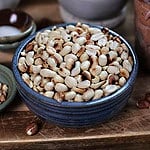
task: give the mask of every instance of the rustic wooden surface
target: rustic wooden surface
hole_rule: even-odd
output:
[[[150,75],[146,74],[141,71],[138,75],[133,91],[133,92],[128,104],[118,116],[116,116],[107,122],[105,123],[90,127],[78,129],[74,128],[67,128],[58,126],[52,123],[45,122],[39,133],[33,136],[26,135],[25,131],[26,125],[34,119],[35,115],[31,112],[28,109],[22,102],[18,95],[13,102],[5,111],[0,114],[0,149],[3,150],[8,149],[12,150],[16,149],[20,150],[25,149],[40,149],[42,150],[47,149],[62,150],[75,149],[84,150],[95,149],[93,150],[107,149],[111,150],[112,149],[128,150],[132,149],[141,150],[150,150],[150,109],[140,109],[136,107],[136,101],[141,97],[143,97],[146,92],[150,90]],[[24,0],[20,3],[19,8],[31,14],[36,21],[39,28],[46,26],[49,24],[59,23],[62,22],[59,12],[58,5],[55,1],[48,2],[44,0],[42,5],[38,0],[36,4],[32,2],[28,3],[28,2]],[[115,29],[114,30],[122,34],[134,47],[134,37],[133,6],[130,1],[128,5],[128,14],[124,23],[120,26]],[[10,59],[7,53],[6,57],[10,62],[11,55]],[[2,57],[2,54],[0,54],[0,57]],[[0,58],[1,62],[3,58]]]

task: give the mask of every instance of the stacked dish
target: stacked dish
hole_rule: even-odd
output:
[[[36,25],[34,21],[30,15],[22,11],[16,10],[6,9],[2,9],[4,10],[0,10],[0,21],[1,19],[0,26],[0,50],[6,50],[8,51],[17,48],[17,47],[20,43],[23,40],[28,36],[34,34],[36,30]]]
[[[63,24],[52,27],[48,27],[43,29],[35,35],[28,38],[19,46],[12,60],[14,77],[15,77],[18,90],[23,100],[29,108],[32,111],[37,115],[49,121],[60,125],[72,127],[79,127],[97,124],[108,120],[120,112],[127,103],[132,91],[138,68],[138,64],[136,55],[134,51],[124,38],[111,30],[100,26],[96,26],[77,23],[79,24]],[[86,63],[86,65],[82,65]]]

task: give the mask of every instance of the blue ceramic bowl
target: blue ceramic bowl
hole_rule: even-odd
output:
[[[27,85],[26,85],[21,76],[17,66],[19,57],[20,57],[20,54],[27,44],[35,38],[35,34],[27,38],[18,48],[13,58],[12,65],[13,63],[13,69],[14,77],[15,77],[18,90],[23,100],[31,111],[35,113],[36,115],[41,117],[45,119],[50,122],[69,127],[82,127],[91,125],[103,122],[108,120],[120,112],[125,105],[126,105],[131,94],[136,77],[138,69],[138,64],[137,57],[134,51],[125,39],[116,33],[111,30],[109,30],[110,34],[117,36],[121,39],[123,43],[125,43],[129,50],[134,62],[132,71],[129,78],[124,86],[122,87],[114,93],[108,96],[98,99],[92,101],[84,102],[68,102],[64,101],[62,102],[58,102],[55,100],[44,96],[38,93],[33,90]],[[61,24],[57,26],[62,26],[64,27],[69,24]],[[93,26],[101,29],[104,27],[98,26]],[[51,29],[51,27],[47,27],[49,28],[44,28],[43,30],[47,29]]]

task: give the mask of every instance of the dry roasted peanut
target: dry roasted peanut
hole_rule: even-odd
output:
[[[56,59],[59,64],[63,62],[63,58],[60,54],[56,53],[53,55],[55,59]]]
[[[88,70],[90,66],[90,62],[87,60],[88,61],[83,61],[81,64],[81,68],[83,71]]]
[[[32,50],[33,50],[34,44],[35,43],[31,42],[29,43],[28,43],[25,49],[26,52],[28,52]]]
[[[77,93],[74,99],[75,102],[83,102],[84,101],[82,97],[82,95],[78,94]]]
[[[119,85],[122,86],[126,83],[126,79],[123,77],[122,76],[119,80]]]
[[[85,80],[83,81],[77,84],[79,85],[76,85],[80,88],[85,89],[83,88],[88,88],[90,85],[90,81],[89,80]]]
[[[45,78],[43,76],[40,84],[41,87],[44,87],[46,83],[50,82],[50,79],[49,78]]]
[[[120,70],[122,67],[119,63],[118,61],[114,61],[108,65],[113,66],[115,66],[119,68]]]
[[[85,47],[83,45],[81,48],[76,55],[78,56],[76,57],[80,57],[85,51]]]
[[[105,55],[108,54],[109,50],[109,48],[107,47],[102,47],[100,51],[101,51],[101,53]]]
[[[91,81],[91,76],[90,72],[86,71],[84,71],[82,72],[83,78],[84,78],[90,81]]]
[[[43,64],[43,60],[40,58],[36,58],[34,62],[35,65],[42,65]]]
[[[116,41],[114,41],[110,40],[109,42],[109,46],[111,50],[116,50],[116,49],[119,45],[120,44]]]
[[[62,37],[65,42],[69,42],[71,39],[71,35],[67,34],[68,33],[64,30],[62,30],[61,33]]]
[[[77,59],[78,59],[76,55],[73,54],[69,54],[65,56],[64,59],[65,63],[67,60],[67,59],[71,58],[75,61],[77,61]]]
[[[50,98],[53,98],[54,94],[54,91],[46,91],[43,95]]]
[[[106,55],[103,54],[99,56],[98,61],[100,66],[106,66],[107,62],[107,58]]]
[[[81,58],[79,58],[81,62],[87,61],[89,59],[89,55],[85,52],[79,57]]]
[[[35,86],[37,86],[41,83],[42,77],[39,75],[38,75],[34,78],[33,82]]]
[[[43,51],[42,56],[41,54],[41,58],[44,60],[47,60],[49,57],[49,55],[47,51]]]
[[[129,61],[130,60],[124,60],[123,63],[123,68],[124,68],[129,72],[133,71],[132,70],[132,66]]]
[[[23,73],[22,75],[22,79],[25,80],[23,81],[29,85],[30,79],[29,75],[27,73]]]
[[[21,64],[23,63],[18,63],[18,68],[21,72],[25,73],[26,72],[28,68],[26,64],[26,63]]]
[[[44,84],[44,88],[46,91],[50,91],[53,90],[54,86],[54,83],[52,82],[48,82]]]
[[[120,73],[121,77],[125,77],[127,80],[129,77],[129,73],[125,68],[121,68],[123,69],[120,69]]]
[[[59,102],[60,102],[64,99],[60,96],[60,93],[56,92],[54,95],[54,99],[58,101]]]
[[[101,48],[101,46],[105,46],[107,43],[107,37],[104,36],[98,40],[98,44]]]
[[[40,74],[42,77],[51,77],[49,78],[55,77],[57,73],[49,69],[41,69]]]
[[[62,62],[59,67],[60,68],[65,68],[66,66],[66,62]]]
[[[76,61],[75,64],[75,69],[74,67],[71,71],[71,76],[75,76],[79,74],[81,69],[80,68],[81,65],[79,61]]]
[[[26,56],[26,64],[30,66],[34,63],[34,57],[33,59],[34,54],[34,51],[29,51]]]
[[[56,52],[55,48],[51,47],[52,46],[47,46],[46,48],[47,52],[51,55],[54,55]]]
[[[109,74],[108,76],[108,80],[109,84],[115,84],[116,80],[115,76],[113,74]]]
[[[95,90],[95,91],[94,95],[93,100],[100,98],[103,96],[103,90],[99,89],[100,90]]]
[[[133,60],[131,56],[130,57],[129,55],[128,60],[133,67]]]
[[[103,81],[101,81],[103,84],[101,86],[102,89],[106,88],[107,85],[109,85],[109,81],[107,80]]]
[[[37,133],[39,129],[37,123],[33,122],[27,126],[26,130],[26,134],[31,136],[36,134]]]
[[[108,75],[107,71],[102,71],[99,76],[101,80],[106,80],[108,76]]]
[[[68,76],[65,78],[65,84],[70,88],[76,87],[77,85],[77,81],[74,77]]]
[[[87,52],[88,56],[96,56],[97,52],[97,50],[90,49],[86,49],[86,54]]]
[[[76,91],[74,92],[82,94],[87,90],[85,89],[80,88],[74,87],[73,86],[72,91]]]
[[[96,45],[89,44],[84,47],[87,49],[96,50],[100,50],[100,47]]]
[[[68,25],[67,27],[66,25],[66,30],[68,30],[70,32],[75,30],[75,26],[73,25]]]
[[[96,68],[97,65],[98,67],[98,61],[97,56],[93,56],[95,55],[91,56],[91,65],[92,63],[91,68]]]
[[[74,65],[74,61],[75,63],[74,59],[70,58],[69,57],[66,61],[66,68],[70,70],[72,70],[72,69]]]
[[[20,57],[18,63],[23,64],[27,63],[26,62],[26,58],[24,57]]]
[[[91,36],[91,40],[96,41],[100,40],[101,39],[105,36],[102,32],[98,32],[100,33],[96,33]]]
[[[76,43],[78,43],[81,47],[84,43],[85,45],[86,40],[87,41],[85,37],[80,37],[76,39],[75,42]]]
[[[101,33],[103,32],[98,28],[91,27],[89,29],[88,27],[88,31],[92,34]]]
[[[81,48],[81,47],[78,43],[74,43],[72,46],[72,52],[73,54],[77,54],[78,52]]]
[[[20,54],[21,54],[21,56],[25,57],[26,55],[26,53],[24,49]]]
[[[47,62],[51,69],[54,70],[56,69],[57,63],[55,59],[50,57],[47,59]]]
[[[96,89],[102,86],[103,84],[104,86],[105,81],[103,81],[96,83],[92,83],[90,87],[94,89]]]
[[[72,91],[68,92],[66,92],[65,95],[65,100],[71,100],[75,98],[76,94],[76,92]]]
[[[57,76],[54,76],[53,81],[56,83],[64,83],[64,78],[59,75],[55,75]]]
[[[83,79],[82,75],[78,75],[74,77],[76,79],[78,83],[82,81]]]
[[[62,56],[64,56],[70,53],[72,49],[71,46],[66,46],[58,53]]]
[[[116,51],[110,51],[109,53],[109,57],[111,61],[113,60],[117,60],[116,59],[118,55]]]
[[[100,81],[100,77],[99,76],[95,76],[95,78],[92,78],[92,83],[98,83]]]
[[[121,43],[121,47],[124,48],[122,49],[128,53],[129,51],[129,50],[125,43]]]
[[[5,83],[1,83],[0,81],[0,104],[7,100],[8,88],[8,87]]]
[[[73,40],[75,37],[75,40],[78,35],[79,37],[79,35],[76,31],[72,31],[70,34],[72,38],[73,36]],[[73,41],[75,41],[74,39]]]
[[[71,46],[72,47],[74,43],[72,42],[66,42],[68,43],[64,43],[63,46],[63,47],[67,46]]]
[[[127,60],[128,58],[128,53],[124,51],[123,51],[120,57],[122,58],[120,59]]]
[[[105,96],[109,95],[114,92],[120,88],[120,86],[116,85],[108,85],[103,89],[104,91]]]
[[[102,67],[97,65],[97,66],[92,68],[91,66],[90,71],[90,72],[93,76],[97,76],[101,73],[102,69]]]
[[[36,74],[40,73],[42,66],[43,65],[36,65],[38,66],[34,65],[31,65],[29,69],[29,72]]]
[[[64,84],[60,83],[56,83],[55,88],[56,91],[59,92],[63,92],[68,91],[68,87]]]
[[[82,98],[86,101],[88,101],[92,99],[94,95],[95,94],[93,89],[89,88],[91,89],[89,89],[83,94]]]
[[[68,69],[64,68],[59,68],[58,71],[59,75],[61,75],[63,77],[69,76],[70,75],[70,71]]]
[[[107,71],[109,72],[107,73],[114,74],[119,74],[119,68],[116,66],[108,66]]]

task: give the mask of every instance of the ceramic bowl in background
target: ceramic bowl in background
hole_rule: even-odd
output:
[[[67,11],[74,16],[75,16],[82,19],[91,20],[104,20],[108,19],[113,18],[116,16],[118,16],[122,9],[125,7],[127,0],[59,0],[59,4]]]
[[[28,14],[22,11],[16,10],[6,9],[2,9],[4,10],[0,10],[0,42],[2,44],[6,43],[10,43],[15,42],[19,40],[19,41],[26,37],[27,36],[31,33],[33,28],[34,22],[31,16]]]
[[[23,41],[16,51],[14,55],[12,63],[13,67],[13,71],[17,86],[18,91],[21,95],[22,99],[31,111],[35,113],[36,115],[41,117],[45,119],[49,122],[55,123],[59,125],[70,127],[83,127],[100,123],[108,120],[116,115],[125,107],[132,92],[133,87],[136,77],[138,69],[138,64],[137,57],[135,52],[124,38],[119,35],[111,30],[109,30],[109,34],[116,36],[128,47],[130,54],[133,59],[133,66],[131,74],[124,86],[123,86],[111,95],[96,99],[91,101],[85,102],[71,102],[65,101],[59,102],[51,98],[46,97],[35,91],[28,86],[23,80],[20,72],[18,69],[18,62],[20,55],[21,52],[25,49],[26,45],[30,42],[35,38],[35,34]],[[70,24],[62,24],[55,26],[58,27],[65,27]],[[102,29],[104,28],[101,26],[96,26],[90,25],[90,27],[94,27]],[[52,27],[42,29],[44,30],[48,29],[52,29]]]
[[[8,87],[8,93],[6,101],[0,104],[0,112],[4,110],[13,100],[16,94],[17,89],[16,88],[16,84],[12,71],[7,67],[3,65],[0,65],[0,81],[1,83],[5,83]]]
[[[0,9],[13,8],[13,9],[16,8],[20,1],[21,0],[0,0]]]

